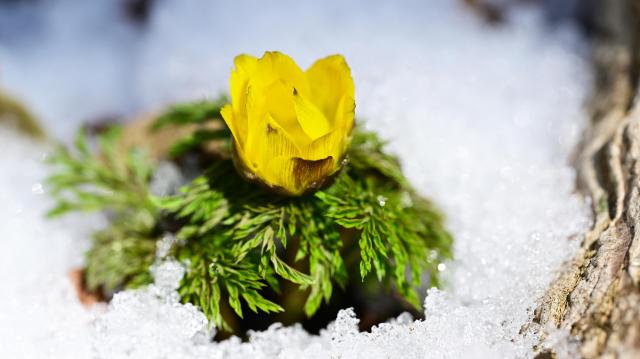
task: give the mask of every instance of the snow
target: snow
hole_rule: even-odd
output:
[[[448,217],[447,225],[455,236],[455,261],[438,266],[447,283],[444,290],[430,289],[425,300],[425,321],[414,321],[405,315],[360,334],[354,314],[347,307],[327,329],[314,337],[297,326],[286,328],[276,325],[266,331],[253,333],[247,344],[235,339],[210,344],[211,331],[197,307],[179,304],[175,287],[185,268],[163,255],[174,238],[160,240],[158,264],[154,267],[155,286],[118,293],[110,304],[86,309],[78,303],[66,273],[81,264],[89,233],[104,223],[100,216],[72,216],[55,222],[42,218],[49,205],[43,161],[48,149],[0,128],[0,219],[0,284],[0,357],[5,358],[431,358],[530,357],[538,338],[534,330],[519,334],[560,264],[571,256],[590,220],[587,203],[573,193],[574,173],[567,162],[585,118],[582,106],[590,82],[589,69],[581,55],[582,41],[570,25],[548,29],[535,8],[514,9],[509,24],[495,29],[481,23],[454,1],[407,1],[400,5],[382,1],[326,2],[159,2],[146,29],[122,23],[113,1],[75,2],[60,0],[32,6],[38,11],[28,12],[23,8],[0,8],[0,85],[29,104],[53,136],[67,141],[81,120],[112,115],[126,115],[152,110],[172,101],[215,96],[226,89],[233,56],[244,51],[259,56],[264,50],[279,49],[293,56],[304,67],[319,57],[338,52],[346,56],[356,81],[357,115],[390,141],[390,149],[401,157],[407,174],[420,191],[437,201]],[[547,343],[553,345],[568,335],[558,331]],[[169,177],[176,176],[170,167],[162,167]],[[25,28],[28,19],[41,25]],[[156,191],[167,191],[164,183]]]

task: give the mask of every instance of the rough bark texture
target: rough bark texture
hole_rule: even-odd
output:
[[[602,0],[597,11],[594,50],[595,90],[590,104],[591,120],[576,154],[576,167],[578,171],[578,189],[592,198],[594,221],[591,230],[586,234],[579,250],[555,282],[551,285],[535,313],[534,321],[545,327],[551,326],[568,330],[577,341],[579,354],[586,358],[640,358],[640,107],[638,89],[640,70],[640,0]],[[553,353],[540,353],[540,357],[549,357]]]

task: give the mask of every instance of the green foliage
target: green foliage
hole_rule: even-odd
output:
[[[174,105],[156,119],[152,129],[156,130],[171,125],[178,125],[201,124],[211,119],[220,118],[220,109],[230,101],[226,95],[222,95],[212,101],[199,101],[188,103]]]
[[[283,311],[284,303],[278,301],[282,280],[294,283],[306,296],[304,312],[311,317],[324,302],[330,301],[335,286],[344,287],[350,281],[378,280],[396,291],[416,307],[420,306],[418,290],[423,275],[429,275],[431,285],[438,285],[436,263],[450,257],[451,238],[443,226],[443,219],[435,207],[411,188],[402,173],[397,159],[384,152],[384,145],[374,133],[356,128],[347,157],[347,163],[331,185],[313,194],[295,198],[278,196],[242,179],[235,171],[232,161],[224,157],[215,161],[197,177],[172,196],[152,197],[147,187],[151,172],[149,164],[130,153],[123,162],[113,155],[113,133],[101,138],[100,156],[91,155],[82,136],[76,142],[77,156],[63,149],[51,160],[62,169],[49,179],[59,204],[51,213],[58,214],[74,210],[109,210],[113,219],[109,227],[97,233],[87,257],[87,277],[91,286],[111,290],[124,286],[135,286],[149,281],[148,269],[154,260],[154,242],[168,230],[179,240],[169,253],[189,267],[179,289],[183,300],[198,305],[217,327],[230,329],[224,308],[229,308],[240,318],[246,309],[270,313]],[[159,118],[157,126],[192,124],[219,117],[220,103],[196,103],[178,106]],[[181,142],[191,151],[210,139],[230,138],[221,132],[195,141],[197,134]],[[222,125],[220,131],[229,131]]]
[[[122,287],[131,288],[150,283],[151,277],[148,269],[154,263],[156,250],[156,238],[148,232],[139,228],[131,223],[113,222],[110,226],[95,233],[92,238],[92,245],[86,254],[85,279],[88,289],[92,291],[101,290],[108,294]]]
[[[198,128],[191,134],[173,144],[169,150],[169,155],[174,158],[199,149],[202,145],[211,141],[218,141],[222,142],[222,148],[226,150],[230,149],[231,143],[231,135],[229,130],[221,120],[220,111],[223,106],[229,101],[226,95],[222,95],[213,101],[199,101],[176,105],[157,118],[151,130],[157,130],[169,126],[200,125],[207,123],[217,122],[217,126],[211,126],[204,128]]]
[[[47,161],[57,167],[58,171],[48,178],[49,189],[57,204],[48,214],[53,217],[73,211],[95,211],[108,210],[122,216],[129,216],[133,212],[149,211],[151,216],[155,207],[150,199],[147,185],[152,173],[153,167],[148,163],[145,154],[135,149],[130,150],[125,154],[118,153],[115,145],[121,131],[119,127],[112,127],[98,138],[98,144],[100,155],[96,156],[90,147],[84,131],[80,130],[76,136],[75,143],[75,153],[61,146]]]
[[[152,201],[148,189],[148,184],[153,168],[144,154],[134,149],[125,154],[121,154],[116,151],[116,142],[121,130],[114,126],[98,138],[97,145],[100,155],[96,155],[91,149],[84,130],[78,131],[73,152],[61,146],[48,160],[58,170],[48,178],[50,192],[56,201],[56,206],[47,214],[51,217],[56,217],[69,212],[78,211],[106,211],[112,223],[106,228],[95,233],[92,237],[92,245],[86,255],[86,281],[90,290],[102,290],[109,292],[125,286],[130,287],[150,282],[148,268],[154,262],[156,221],[159,211]]]
[[[417,307],[421,306],[417,291],[423,273],[431,273],[431,283],[437,286],[436,261],[429,261],[432,251],[438,252],[438,260],[450,257],[451,238],[443,228],[441,216],[431,204],[412,190],[403,177],[397,159],[382,152],[383,144],[373,133],[356,130],[347,167],[338,175],[333,185],[310,196],[299,198],[278,197],[242,180],[235,172],[231,161],[220,161],[174,196],[161,199],[158,204],[171,216],[185,222],[176,235],[184,243],[198,242],[207,244],[194,249],[188,244],[177,250],[182,258],[204,257],[203,269],[215,264],[216,268],[225,268],[221,263],[240,263],[244,265],[242,272],[253,285],[256,277],[265,285],[277,282],[272,275],[290,281],[309,291],[304,310],[308,316],[313,315],[323,301],[329,301],[335,284],[343,287],[349,278],[342,251],[344,241],[357,240],[361,260],[359,266],[361,281],[374,269],[378,280],[392,283],[400,294]],[[219,315],[220,285],[210,288],[209,282],[218,282],[217,274],[209,271],[206,276],[192,275],[185,279],[188,289],[182,294],[202,299],[207,298],[216,302],[201,305],[207,315],[215,320],[217,325],[224,325]],[[252,294],[252,299],[242,298],[251,309],[274,310],[276,304],[265,300],[260,294],[261,287],[246,285],[240,287]],[[241,305],[234,291],[226,288],[229,304],[241,317]],[[282,258],[289,250],[292,240],[296,245],[293,262]],[[253,298],[264,304],[264,308],[255,302]]]
[[[293,282],[303,289],[310,288],[310,294],[305,306],[305,311],[310,317],[317,310],[323,299],[328,301],[331,296],[334,281],[343,287],[346,283],[346,269],[339,251],[342,244],[340,240],[340,230],[332,220],[322,215],[327,206],[312,196],[294,199],[275,196],[241,179],[236,173],[230,160],[217,162],[202,176],[197,178],[177,195],[160,199],[158,204],[168,212],[169,216],[185,222],[175,236],[186,244],[177,248],[178,258],[192,260],[198,256],[198,264],[202,269],[216,267],[216,271],[207,270],[207,275],[187,275],[183,294],[209,303],[201,305],[206,314],[213,319],[217,325],[224,325],[218,311],[220,283],[211,288],[210,283],[228,282],[218,278],[225,274],[229,264],[242,265],[242,270],[232,271],[236,276],[234,286],[241,288],[242,298],[251,310],[280,311],[281,307],[264,298],[259,291],[263,286],[269,285],[274,290],[278,290],[277,277]],[[229,303],[238,315],[242,317],[240,302],[232,289],[225,285]],[[293,264],[284,258],[293,239],[297,243]],[[308,274],[295,267],[303,259],[308,261]],[[197,247],[189,243],[200,243]]]
[[[415,306],[420,307],[419,297],[416,290],[420,284],[422,273],[430,273],[430,284],[438,287],[437,265],[439,261],[450,259],[452,255],[451,250],[452,238],[443,225],[443,217],[431,202],[417,194],[403,175],[397,158],[384,152],[384,144],[375,133],[356,129],[349,152],[349,164],[333,186],[316,194],[327,206],[322,213],[333,219],[339,227],[357,229],[360,233],[359,242],[361,258],[359,269],[363,280],[374,268],[379,281],[392,279],[399,293]]]

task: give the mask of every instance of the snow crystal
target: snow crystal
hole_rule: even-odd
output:
[[[209,342],[215,332],[210,330],[205,315],[191,304],[180,304],[177,289],[185,270],[179,262],[167,260],[155,264],[152,268],[154,284],[142,289],[123,291],[115,294],[106,312],[96,319],[93,346],[97,358],[191,358],[197,351],[197,347]]]
[[[81,254],[86,248],[86,239],[100,224],[99,219],[73,216],[55,222],[43,220],[43,212],[51,206],[47,196],[39,193],[48,189],[40,184],[46,172],[41,162],[45,152],[43,148],[19,137],[13,131],[0,127],[0,142],[2,146],[0,153],[0,244],[0,281],[2,288],[0,299],[0,358],[41,358],[46,356],[58,358],[74,358],[76,353],[86,353],[90,351],[91,333],[88,329],[93,319],[93,311],[84,309],[79,303],[68,278],[68,272],[72,267],[80,265]]]
[[[180,187],[184,184],[184,179],[177,165],[166,161],[160,161],[156,166],[155,171],[151,179],[149,187],[152,194],[156,196],[162,196],[175,194]]]
[[[174,234],[166,233],[161,239],[157,241],[156,246],[156,257],[159,259],[165,259],[168,255],[173,246],[177,243],[177,239]]]
[[[109,305],[86,309],[78,303],[66,273],[80,265],[90,232],[103,224],[103,217],[72,217],[50,222],[41,217],[49,205],[42,161],[46,149],[0,129],[0,218],[4,219],[0,231],[0,284],[0,357],[7,358],[354,358],[437,358],[528,357],[538,340],[534,332],[519,333],[561,262],[570,257],[589,221],[587,205],[573,193],[574,173],[566,162],[585,118],[581,103],[590,84],[589,70],[579,54],[582,43],[572,27],[546,28],[534,8],[515,9],[507,25],[491,28],[461,9],[461,1],[406,1],[401,4],[380,1],[268,2],[251,1],[223,2],[188,1],[158,2],[147,27],[135,28],[121,23],[113,1],[97,0],[86,6],[69,0],[52,1],[37,15],[43,24],[19,35],[28,46],[0,40],[2,86],[25,100],[43,120],[46,128],[66,140],[83,119],[151,110],[170,101],[211,97],[226,89],[233,56],[244,51],[259,56],[264,50],[279,49],[293,56],[304,66],[325,55],[340,52],[348,59],[356,82],[357,116],[390,141],[390,149],[401,157],[407,175],[422,193],[434,199],[447,215],[448,225],[455,237],[455,261],[438,265],[446,281],[444,290],[430,289],[424,302],[425,320],[412,321],[406,314],[363,333],[357,333],[358,318],[346,307],[329,327],[314,337],[298,326],[274,325],[264,332],[252,332],[247,343],[236,338],[210,344],[211,331],[202,313],[193,306],[180,303],[175,289],[185,267],[165,256],[175,239],[164,238],[158,245],[159,259],[152,272],[157,282],[146,288],[118,293]],[[173,190],[180,179],[166,167],[168,181],[155,181],[158,194]],[[0,21],[18,24],[25,11],[6,10]],[[555,333],[547,342],[552,346],[567,333]]]

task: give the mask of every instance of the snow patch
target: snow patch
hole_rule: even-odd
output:
[[[193,306],[180,304],[175,289],[183,268],[169,258],[154,267],[155,286],[117,294],[109,306],[87,310],[78,303],[66,275],[70,269],[80,265],[90,232],[104,223],[101,217],[72,216],[59,221],[44,220],[43,213],[50,206],[43,181],[47,171],[41,162],[48,149],[0,128],[0,219],[0,284],[0,358],[325,358],[425,358],[529,357],[538,339],[534,333],[518,334],[561,263],[572,255],[589,220],[588,205],[573,193],[574,173],[566,162],[585,118],[581,104],[590,85],[589,68],[578,54],[581,42],[573,28],[546,29],[536,9],[518,10],[505,27],[487,28],[453,1],[407,1],[401,5],[375,1],[277,2],[158,2],[148,27],[142,30],[121,25],[112,1],[97,0],[86,6],[66,0],[51,1],[37,16],[45,20],[30,35],[31,47],[0,41],[3,86],[30,104],[53,133],[67,140],[80,121],[114,112],[131,113],[157,107],[171,101],[212,97],[226,90],[233,56],[244,51],[259,56],[264,50],[279,49],[294,56],[304,66],[327,54],[342,52],[351,66],[356,83],[358,117],[390,141],[390,149],[401,157],[406,173],[419,190],[442,206],[455,239],[455,260],[441,267],[447,285],[443,291],[430,289],[425,300],[425,321],[413,321],[404,315],[367,333],[357,333],[357,319],[348,308],[319,336],[308,335],[300,326],[284,327],[275,325],[263,332],[252,332],[249,343],[241,343],[237,338],[210,344],[211,333],[202,314]],[[157,184],[157,192],[173,191],[173,181]],[[157,253],[162,254],[173,239],[168,237]]]

